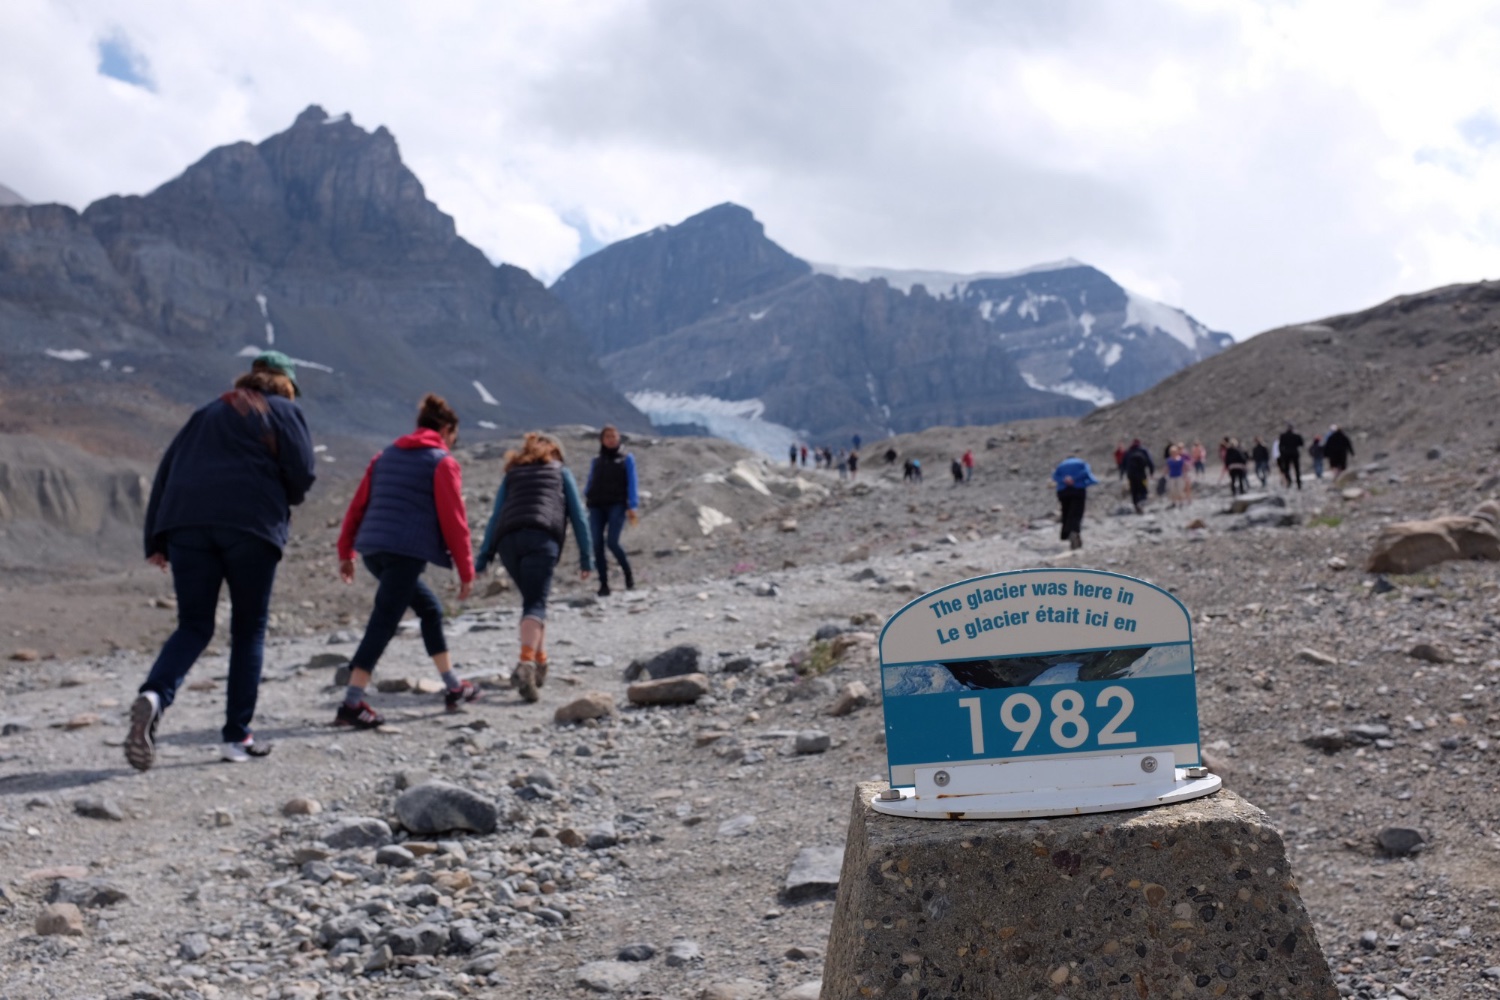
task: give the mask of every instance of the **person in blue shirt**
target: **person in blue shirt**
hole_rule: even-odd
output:
[[[599,578],[598,597],[610,596],[606,550],[613,554],[623,573],[626,590],[634,590],[634,578],[627,555],[619,541],[624,523],[636,524],[639,493],[635,459],[631,453],[622,453],[620,434],[615,426],[607,425],[600,432],[600,453],[592,461],[584,492],[593,547],[593,558]],[[795,464],[795,444],[792,456]]]
[[[538,432],[526,433],[521,448],[506,454],[505,475],[495,498],[494,509],[476,559],[475,573],[483,573],[497,555],[520,593],[523,605],[520,626],[520,656],[511,681],[525,701],[536,702],[547,675],[548,661],[545,650],[546,605],[555,566],[559,562],[568,524],[571,523],[580,555],[582,579],[587,579],[591,572],[590,534],[574,477],[564,465],[562,448],[551,436]]]
[[[1087,462],[1071,454],[1057,466],[1052,475],[1061,509],[1061,540],[1069,542],[1070,548],[1075,550],[1081,547],[1081,527],[1086,505],[1087,488],[1098,483]]]

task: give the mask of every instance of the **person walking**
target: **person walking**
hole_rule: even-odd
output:
[[[1154,463],[1148,451],[1138,438],[1133,440],[1131,446],[1127,450],[1123,460],[1132,502],[1137,514],[1142,513],[1142,505],[1149,496],[1149,479],[1155,472]]]
[[[547,676],[549,663],[545,649],[547,602],[555,566],[560,559],[569,522],[572,526],[580,557],[580,577],[586,580],[592,571],[589,529],[573,475],[564,465],[562,447],[551,437],[539,432],[527,432],[519,449],[508,452],[505,459],[505,474],[495,498],[493,511],[476,561],[476,571],[483,572],[497,555],[521,595],[520,655],[511,680],[524,700],[536,703]]]
[[[1081,527],[1086,505],[1087,487],[1098,484],[1088,463],[1077,456],[1076,451],[1062,461],[1053,471],[1052,476],[1061,510],[1061,540],[1069,542],[1070,549],[1076,550],[1082,546]]]
[[[1308,450],[1315,478],[1321,480],[1323,476],[1325,455],[1323,442],[1321,436],[1315,436]]]
[[[621,438],[617,428],[607,424],[600,432],[600,452],[592,461],[584,492],[589,522],[589,533],[593,543],[593,561],[597,569],[599,582],[598,597],[610,596],[606,550],[613,554],[622,571],[626,590],[634,590],[634,580],[628,556],[618,540],[626,520],[634,527],[638,519],[639,494],[636,465],[633,454],[621,453]]]
[[[971,449],[966,449],[961,457],[961,461],[964,469],[964,481],[967,482],[971,481],[975,465],[975,459]]]
[[[885,464],[888,466],[892,466],[899,455],[894,447],[888,447],[884,454]]]
[[[1270,452],[1260,437],[1256,436],[1253,440],[1251,451],[1251,458],[1254,465],[1254,470],[1260,484],[1261,489],[1265,488],[1269,476],[1270,460]]]
[[[1247,458],[1237,439],[1226,439],[1227,443],[1224,454],[1224,463],[1227,470],[1230,482],[1232,495],[1240,495],[1248,492],[1247,475]]]
[[[1346,471],[1349,458],[1355,454],[1351,439],[1334,423],[1324,441],[1324,452],[1335,481]]]
[[[256,746],[250,727],[257,703],[271,593],[276,570],[289,536],[290,508],[301,503],[316,479],[314,450],[305,420],[294,400],[300,393],[293,362],[279,351],[260,353],[230,390],[196,411],[173,439],[158,465],[145,514],[144,547],[146,561],[171,575],[177,602],[177,628],[163,645],[132,706],[123,752],[131,767],[144,772],[154,765],[157,727],[182,682],[213,637],[219,594],[227,582],[230,599],[230,643],[225,720],[221,733],[221,759],[238,764],[270,752],[268,747]]]
[[[1285,484],[1290,489],[1294,477],[1298,491],[1302,488],[1300,464],[1300,452],[1304,444],[1303,436],[1296,433],[1292,425],[1288,424],[1285,431],[1278,438],[1279,452]]]
[[[1124,461],[1126,450],[1125,442],[1118,442],[1113,454],[1114,463],[1120,480],[1125,480],[1126,476]]]
[[[857,450],[850,452],[847,459],[848,463],[849,474],[851,481],[857,478],[859,462],[859,454]]]
[[[795,442],[789,446],[789,466],[796,466],[798,458],[798,448]]]
[[[337,545],[340,578],[346,585],[354,583],[356,552],[378,584],[365,632],[351,660],[349,681],[333,724],[366,731],[384,724],[383,716],[368,704],[366,696],[372,674],[409,608],[417,614],[424,646],[444,684],[446,709],[451,712],[480,697],[479,687],[457,675],[444,636],[442,602],[420,577],[429,563],[458,572],[460,601],[468,599],[475,576],[467,514],[462,493],[461,467],[451,453],[459,437],[459,417],[442,397],[428,393],[420,403],[413,432],[400,437],[372,459],[346,511]]]
[[[1165,464],[1170,507],[1175,508],[1186,502],[1186,476],[1189,460],[1180,444],[1172,444],[1168,450],[1168,456]]]
[[[806,467],[807,463],[808,449],[805,443],[800,445],[800,461],[801,467]]]
[[[1202,477],[1206,471],[1206,449],[1201,440],[1193,441],[1190,454],[1192,462],[1192,469],[1194,477]]]
[[[953,481],[953,486],[961,485],[964,481],[964,470],[960,457],[954,457],[950,464],[950,470]]]

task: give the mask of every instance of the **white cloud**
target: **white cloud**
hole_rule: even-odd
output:
[[[280,132],[310,102],[392,130],[428,193],[489,254],[553,279],[588,240],[613,240],[731,199],[751,207],[787,249],[813,260],[960,271],[1005,270],[1071,255],[1237,334],[1368,305],[1392,294],[1500,272],[1500,100],[1492,96],[1500,29],[1497,3],[1322,0],[1058,0],[1048,5],[965,0],[915,5],[888,0],[769,0],[751,5],[679,0],[557,0],[544,4],[376,0],[357,9],[323,0],[274,0],[231,6],[95,0],[10,0],[0,14],[0,181],[36,201],[57,200],[77,206],[111,193],[143,193],[175,175],[213,146]],[[154,92],[99,74],[100,44],[121,39]]]

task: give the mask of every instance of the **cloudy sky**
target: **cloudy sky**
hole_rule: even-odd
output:
[[[244,4],[93,0],[6,0],[0,13],[0,181],[29,199],[82,206],[109,193],[146,193],[217,145],[279,132],[309,103],[391,130],[429,193],[474,244],[549,281],[589,249],[730,199],[753,209],[775,240],[803,258],[834,263],[972,271],[1012,269],[1071,255],[1239,337],[1445,283],[1500,276],[1500,1],[1224,0],[537,0],[529,4],[474,0],[265,0]]]

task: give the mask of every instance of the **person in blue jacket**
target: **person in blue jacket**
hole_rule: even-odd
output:
[[[590,534],[574,477],[565,466],[561,446],[550,436],[537,432],[527,432],[521,447],[506,454],[505,475],[494,500],[494,509],[476,559],[476,573],[482,573],[497,555],[520,593],[523,605],[520,626],[520,656],[511,680],[525,701],[536,702],[547,675],[548,661],[545,650],[546,606],[554,570],[561,556],[567,525],[571,522],[580,554],[581,577],[586,580],[591,571]]]
[[[607,424],[600,432],[600,453],[592,461],[584,492],[593,547],[593,560],[598,573],[599,584],[598,597],[610,596],[605,548],[614,555],[622,571],[626,590],[634,590],[634,579],[627,554],[618,541],[626,519],[633,526],[638,520],[639,493],[635,460],[633,454],[621,452],[621,437],[616,427]]]
[[[1075,550],[1081,547],[1081,527],[1086,505],[1087,488],[1098,483],[1087,462],[1071,454],[1057,466],[1052,475],[1061,509],[1061,539],[1070,543],[1070,548]]]
[[[238,764],[270,751],[255,745],[250,728],[258,695],[271,593],[277,566],[288,538],[291,507],[301,503],[315,480],[314,450],[303,415],[293,400],[300,393],[292,360],[280,352],[268,351],[254,358],[251,371],[237,378],[232,389],[196,411],[170,444],[157,469],[145,515],[144,542],[146,561],[166,572],[170,568],[177,601],[178,625],[165,643],[130,709],[130,728],[124,744],[126,760],[139,771],[149,770],[155,761],[155,737],[159,721],[184,678],[213,637],[219,593],[227,582],[231,603],[226,719],[222,732],[221,758]]]

